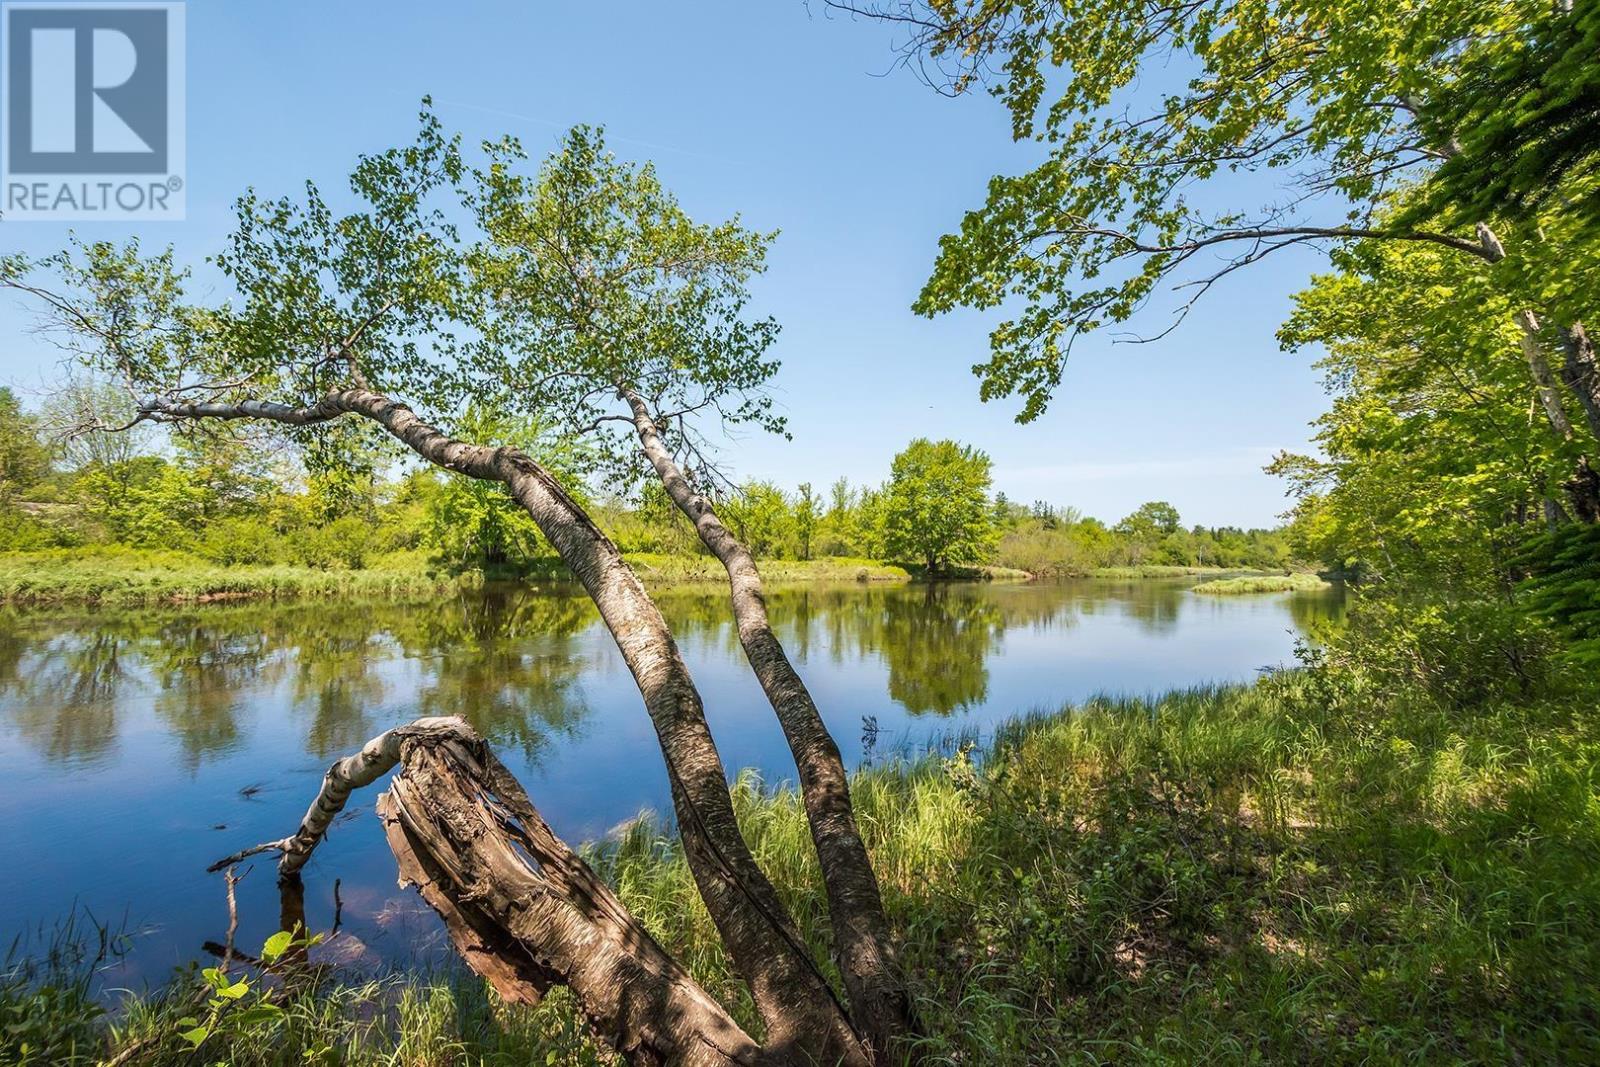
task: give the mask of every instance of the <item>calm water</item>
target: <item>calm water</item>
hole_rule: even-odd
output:
[[[11,859],[0,871],[0,937],[10,940],[79,908],[136,933],[133,950],[111,977],[126,985],[159,978],[224,934],[227,917],[222,878],[204,874],[205,864],[241,846],[291,833],[329,762],[386,728],[422,715],[462,714],[491,740],[559,834],[574,842],[598,837],[644,808],[664,808],[668,795],[656,742],[631,679],[586,598],[569,591],[516,588],[419,603],[244,605],[91,613],[0,613],[0,815]],[[1340,610],[1336,594],[1217,598],[1190,594],[1186,581],[796,588],[771,593],[771,616],[851,764],[926,745],[956,729],[983,731],[1004,718],[1103,692],[1144,694],[1204,682],[1244,679],[1290,659],[1298,632]],[[438,928],[410,891],[399,891],[368,791],[358,796],[305,872],[306,913],[314,930],[334,924],[336,879],[342,932],[325,951],[352,964],[428,960],[441,951]],[[702,693],[726,765],[759,768],[769,782],[792,776],[792,765],[772,713],[744,664],[721,591],[709,589],[666,593],[661,602]],[[253,948],[280,923],[270,858],[263,857],[239,886],[241,945]]]

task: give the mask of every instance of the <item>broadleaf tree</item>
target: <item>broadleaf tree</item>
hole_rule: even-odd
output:
[[[894,458],[884,503],[884,534],[886,551],[895,558],[922,564],[930,574],[945,574],[957,566],[981,563],[990,556],[998,535],[988,494],[992,479],[990,458],[980,450],[949,440],[933,441],[919,437]]]
[[[1231,275],[1294,248],[1336,249],[1375,240],[1440,249],[1487,264],[1521,337],[1499,357],[1525,367],[1525,386],[1538,393],[1558,434],[1572,404],[1594,414],[1567,492],[1584,517],[1600,516],[1593,478],[1600,425],[1600,368],[1583,322],[1592,316],[1596,243],[1582,240],[1584,212],[1475,214],[1507,205],[1590,201],[1595,180],[1584,169],[1591,90],[1544,83],[1529,67],[1546,53],[1583,76],[1593,3],[1572,6],[1540,0],[1208,0],[1147,4],[1118,0],[936,0],[827,0],[829,7],[882,19],[901,30],[900,51],[908,65],[942,93],[988,90],[1009,110],[1014,138],[1037,143],[1044,159],[1020,174],[995,176],[985,201],[942,240],[933,271],[913,307],[930,316],[965,307],[1004,310],[987,361],[975,367],[983,399],[1021,397],[1019,421],[1032,421],[1045,411],[1075,343],[1084,335],[1128,323],[1134,342],[1166,337],[1196,302]],[[1450,124],[1476,120],[1499,79],[1510,86],[1532,77],[1540,83],[1531,106],[1543,127],[1527,146],[1506,131],[1506,109],[1483,136]],[[1471,174],[1495,171],[1527,186],[1531,200],[1508,187],[1487,201],[1468,195]],[[1539,192],[1521,161],[1495,157],[1509,145],[1562,164]]]
[[[761,387],[775,366],[764,354],[775,326],[743,315],[744,285],[768,241],[733,222],[707,228],[689,222],[649,170],[617,163],[594,130],[575,129],[533,175],[514,141],[485,145],[477,166],[427,109],[414,143],[360,157],[338,204],[311,183],[300,197],[242,196],[234,229],[213,260],[231,289],[222,300],[197,301],[173,255],[95,241],[34,261],[14,255],[0,261],[0,284],[32,296],[51,325],[70,336],[85,370],[120,383],[142,422],[267,424],[298,447],[312,469],[339,470],[346,428],[357,427],[454,474],[502,484],[589,593],[636,681],[660,743],[686,857],[704,901],[764,1026],[759,1046],[660,948],[571,851],[553,840],[523,844],[556,866],[542,874],[524,864],[513,876],[539,881],[552,904],[535,927],[493,906],[478,887],[417,879],[458,943],[510,999],[531,999],[553,982],[571,984],[591,1022],[623,1053],[640,1061],[869,1063],[908,1031],[909,1016],[873,874],[852,818],[841,760],[803,686],[772,700],[798,758],[851,1007],[843,1007],[742,836],[700,697],[661,614],[633,572],[562,481],[538,457],[508,441],[466,439],[463,417],[473,403],[512,417],[533,415],[567,438],[602,416],[601,399],[615,400],[670,493],[687,482],[660,442],[696,409],[781,430]],[[295,872],[327,828],[318,814],[396,761],[437,790],[451,775],[408,762],[434,743],[475,743],[428,723],[382,736],[331,772],[315,810],[292,837],[262,846],[283,852],[282,872]],[[391,844],[409,877],[452,805],[423,803],[392,812]],[[485,755],[475,765],[528,834],[543,825],[525,796]],[[787,658],[755,627],[747,649],[765,687]],[[737,605],[752,592],[728,556]],[[673,500],[691,512],[702,497],[690,489]],[[617,948],[598,957],[579,949],[601,941]],[[612,269],[593,286],[581,270]],[[703,538],[716,518],[695,514]]]

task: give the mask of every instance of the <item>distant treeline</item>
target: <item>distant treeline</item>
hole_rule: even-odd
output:
[[[365,455],[366,462],[336,467],[337,473],[309,473],[300,452],[286,445],[217,434],[93,433],[62,440],[50,428],[86,406],[106,407],[113,398],[64,394],[58,402],[68,412],[26,412],[11,391],[0,389],[0,552],[114,546],[182,551],[222,566],[289,564],[326,570],[397,566],[512,574],[549,569],[551,552],[533,522],[500,487],[429,469],[397,473],[378,442],[339,441],[343,454]],[[1289,563],[1288,536],[1281,530],[1184,527],[1172,505],[1152,501],[1113,525],[1041,502],[1027,507],[990,493],[989,460],[982,452],[950,442],[917,441],[897,458],[892,476],[880,485],[855,485],[841,477],[820,493],[808,482],[789,492],[769,481],[751,481],[718,493],[718,513],[760,559],[802,561],[826,558],[889,560],[930,569],[991,563],[1048,577],[1079,574],[1106,566],[1157,565],[1278,568]],[[694,531],[653,480],[624,495],[597,493],[580,453],[550,445],[552,464],[624,552],[684,556],[705,554]]]

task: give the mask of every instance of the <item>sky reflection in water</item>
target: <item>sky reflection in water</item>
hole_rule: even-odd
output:
[[[157,981],[227,926],[221,878],[204,874],[205,864],[239,846],[290,833],[329,763],[383,729],[422,715],[462,714],[495,745],[557,832],[574,842],[596,838],[643,808],[667,804],[665,779],[651,726],[623,664],[588,600],[574,591],[514,588],[424,602],[252,604],[89,613],[10,611],[0,615],[0,810],[21,859],[0,871],[4,939],[63,917],[77,901],[98,919],[141,932],[115,982]],[[771,591],[771,615],[850,764],[920,748],[955,730],[986,730],[999,720],[1100,693],[1153,693],[1178,686],[1251,678],[1260,668],[1291,662],[1296,636],[1339,616],[1338,594],[1208,598],[1187,592],[1188,581],[1088,581],[1038,585],[808,586]],[[306,872],[306,909],[313,929],[333,923],[335,878],[344,904],[338,957],[354,964],[426,962],[444,951],[437,926],[411,893],[398,888],[369,792],[356,798]],[[792,777],[792,764],[773,716],[743,662],[721,589],[663,592],[660,602],[699,686],[727,767],[757,767],[769,782]],[[270,858],[262,857],[239,887],[242,946],[253,947],[277,928],[279,916]]]

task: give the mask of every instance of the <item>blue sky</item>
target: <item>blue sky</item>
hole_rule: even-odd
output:
[[[472,140],[512,133],[539,155],[573,122],[604,124],[619,155],[651,159],[691,213],[708,220],[739,212],[753,228],[782,230],[756,294],[759,308],[782,323],[775,394],[790,420],[794,441],[749,436],[731,444],[726,455],[737,474],[794,484],[882,480],[893,454],[913,436],[954,437],[985,449],[995,460],[996,487],[1017,500],[1049,499],[1113,521],[1149,498],[1174,502],[1188,523],[1268,525],[1287,507],[1281,484],[1260,471],[1275,450],[1307,448],[1308,424],[1326,405],[1306,354],[1282,354],[1272,334],[1318,260],[1298,253],[1237,274],[1213,292],[1180,329],[1154,345],[1119,345],[1097,335],[1077,348],[1050,412],[1030,426],[1016,426],[1014,402],[980,403],[970,365],[986,357],[991,315],[966,312],[925,321],[908,310],[931,265],[938,237],[979,204],[991,174],[1021,169],[1036,149],[1011,144],[1005,110],[986,96],[947,100],[893,66],[887,28],[826,15],[797,1],[598,4],[191,1],[188,13],[188,217],[186,222],[78,226],[87,238],[140,236],[148,247],[171,243],[192,262],[215,249],[230,225],[230,201],[249,184],[270,194],[294,193],[307,177],[338,190],[356,155],[410,139],[420,98],[431,93],[443,121]],[[25,306],[0,300],[0,378],[35,396],[56,376],[55,352],[29,333]],[[60,247],[66,224],[0,222],[0,248],[40,253]]]

